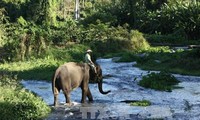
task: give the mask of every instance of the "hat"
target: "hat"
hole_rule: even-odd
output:
[[[88,54],[88,52],[92,52],[92,50],[88,49],[87,52]]]

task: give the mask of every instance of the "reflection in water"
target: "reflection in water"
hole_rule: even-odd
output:
[[[57,112],[62,115],[56,117],[59,118],[64,119],[72,117],[79,119],[85,117],[80,110],[97,110],[101,118],[103,112],[103,118],[117,118],[122,117],[134,119],[153,118],[183,119],[195,119],[200,118],[199,110],[200,108],[200,77],[188,76],[174,75],[181,81],[183,81],[178,85],[184,89],[176,89],[171,92],[162,92],[143,88],[137,85],[138,81],[141,79],[142,75],[146,75],[148,72],[132,66],[137,63],[134,62],[126,63],[116,63],[112,62],[112,59],[100,59],[96,61],[101,65],[103,71],[104,79],[103,89],[107,90],[113,91],[107,95],[102,95],[98,90],[97,84],[90,84],[89,86],[91,90],[94,99],[94,103],[86,104],[80,104],[81,96],[81,89],[79,88],[71,92],[71,100],[74,101],[74,106],[70,108],[62,105],[64,103],[65,99],[63,94],[59,94],[59,101],[61,104],[61,107],[56,110],[60,110],[65,112]],[[53,104],[53,97],[52,90],[50,82],[40,81],[27,81],[23,80],[21,83],[23,84],[25,88],[30,90],[34,92],[43,98],[46,103],[50,105]],[[147,100],[151,101],[152,105],[147,107],[137,107],[129,106],[128,104],[119,102],[126,100]],[[51,120],[51,117],[48,119]]]

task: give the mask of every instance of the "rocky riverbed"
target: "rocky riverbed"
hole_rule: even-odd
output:
[[[196,120],[200,119],[200,77],[178,75],[174,75],[177,79],[181,81],[178,85],[181,88],[176,89],[171,92],[163,92],[150,89],[146,89],[141,87],[137,84],[139,80],[141,80],[142,76],[149,73],[134,66],[135,62],[123,63],[116,63],[111,59],[98,59],[97,62],[101,65],[103,72],[104,78],[104,82],[103,86],[104,90],[111,90],[111,94],[103,95],[99,93],[97,84],[90,84],[89,86],[94,99],[94,103],[80,104],[81,96],[81,89],[78,88],[71,93],[71,99],[73,102],[73,106],[69,107],[65,106],[64,103],[65,99],[63,94],[59,94],[59,99],[60,105],[56,108],[52,106],[53,111],[46,120],[51,120],[86,119],[99,119],[108,120],[112,119],[116,120],[135,119],[160,119],[160,118],[169,120],[173,119],[180,120]],[[53,103],[53,97],[52,90],[50,82],[30,80],[22,80],[23,86],[39,95],[50,107]],[[148,100],[151,102],[151,106],[143,107],[135,106],[131,106],[123,101],[127,100]]]

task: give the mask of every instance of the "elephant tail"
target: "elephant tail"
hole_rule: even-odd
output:
[[[59,67],[55,72],[53,77],[52,80],[52,90],[54,95],[56,92],[56,88],[55,90],[56,84],[56,80],[58,77],[60,73]]]

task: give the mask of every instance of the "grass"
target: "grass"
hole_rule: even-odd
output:
[[[152,70],[163,71],[167,71],[171,73],[174,73],[188,75],[200,76],[200,50],[198,49],[190,50],[186,51],[180,50],[174,53],[171,53],[170,49],[167,47],[154,47],[150,49],[149,49],[146,51],[142,51],[138,53],[132,52],[127,52],[122,55],[120,61],[118,62],[125,62],[136,61],[137,63],[135,66],[145,70]]]
[[[131,106],[150,106],[151,104],[151,102],[147,100],[144,100],[140,101],[135,101],[130,103]]]
[[[159,72],[161,73],[157,73],[153,72],[147,75],[142,77],[142,81],[141,79],[138,84],[143,87],[148,88],[149,88],[162,91],[166,91],[171,92],[172,90],[172,89],[176,88],[173,86],[179,83],[179,82],[173,75],[167,72],[163,71]]]
[[[122,58],[117,62],[126,62],[137,61],[137,62],[136,66],[141,68],[145,70],[150,70],[167,71],[171,73],[185,74],[190,75],[200,75],[200,60],[198,56],[200,56],[200,50],[181,51],[181,50],[178,51],[174,53],[171,53],[171,50],[167,47],[151,47],[147,50],[139,51],[123,51],[119,53],[108,53],[103,57],[107,58],[115,56],[118,56]],[[0,64],[0,71],[8,72],[10,73],[17,74],[19,79],[46,80],[50,81],[53,74],[57,67],[66,62],[71,61],[79,62],[83,62],[84,58],[85,51],[88,47],[84,45],[72,45],[74,46],[69,46],[66,48],[51,48],[51,52],[47,53],[46,57],[45,57],[41,59],[29,59],[31,60],[20,62],[22,61],[16,62],[5,62],[4,64]]]
[[[46,58],[44,59],[35,59],[27,61],[21,62],[22,61],[18,62],[6,63],[0,65],[1,71],[7,72],[10,73],[17,75],[18,79],[38,80],[51,80],[51,76],[52,76],[55,70],[60,64],[64,63],[64,61],[58,61],[51,58]]]
[[[141,68],[145,70],[150,70],[167,71],[171,73],[174,73],[190,75],[200,75],[200,60],[198,56],[200,56],[199,52],[198,50],[184,51],[179,51],[174,53],[170,53],[170,51],[169,47],[152,47],[146,51],[141,51],[137,52],[133,51],[124,51],[120,53],[110,53],[104,56],[106,58],[115,56],[119,56],[122,58],[117,62],[126,62],[137,61],[137,62],[136,66]],[[0,64],[0,71],[8,72],[9,73],[15,74],[17,75],[19,79],[36,80],[46,80],[50,81],[54,72],[59,65],[66,63],[64,62],[72,61],[79,62],[83,62],[84,58],[84,52],[86,48],[86,47],[77,45],[79,46],[60,49],[52,48],[52,52],[48,54],[49,55],[42,59],[31,59],[28,61],[11,62],[7,62],[3,64]],[[52,56],[55,55],[56,53],[56,56]]]
[[[39,59],[35,59],[33,58],[26,61],[10,62],[5,62],[4,64],[0,64],[0,71],[6,72],[10,73],[15,74],[18,76],[18,79],[35,80],[45,80],[50,81],[54,72],[55,72],[56,68],[65,63],[66,62],[72,61],[77,62],[83,62],[84,55],[87,48],[87,46],[81,45],[78,45],[74,46],[69,46],[66,48],[51,48],[51,52],[50,50],[49,53],[46,54],[46,57]]]
[[[148,100],[126,100],[125,101],[121,101],[121,102],[125,102],[126,103],[131,105],[129,106],[150,106],[151,104],[152,103]]]
[[[160,70],[158,71],[166,70],[172,73],[177,73],[182,74],[199,76],[200,74],[200,61],[199,57],[200,55],[197,51],[199,50],[192,50],[190,51],[186,51],[174,53],[151,53],[150,55],[143,58],[139,58],[137,61],[138,64],[136,65],[139,67],[146,70]],[[157,62],[156,61],[156,60],[160,62],[159,63]]]
[[[21,85],[20,86],[16,79],[16,76],[11,78],[12,75],[3,75],[3,73],[0,77],[0,95],[1,93],[0,100],[0,118],[4,120],[14,120],[31,119],[35,119],[35,120],[39,119],[43,119],[49,114],[51,110],[49,106],[45,104],[43,100],[32,93],[27,91],[28,90],[23,89]]]

